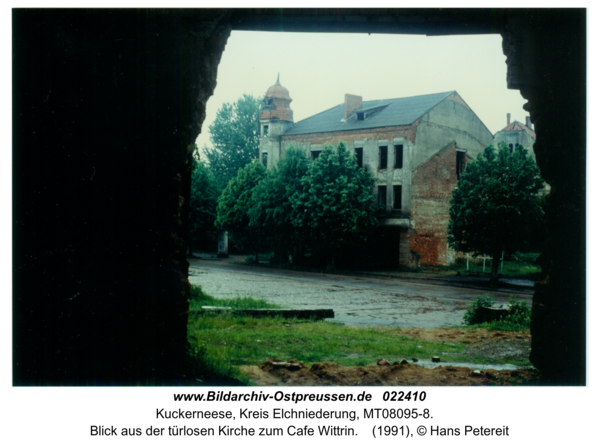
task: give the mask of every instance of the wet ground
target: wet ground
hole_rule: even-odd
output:
[[[507,305],[509,296],[513,295],[516,299],[531,301],[532,291],[528,289],[502,290],[490,293],[482,284],[475,281],[468,283],[439,278],[429,279],[423,276],[420,280],[414,276],[398,277],[346,276],[299,272],[232,264],[232,260],[190,259],[189,281],[202,287],[204,291],[217,298],[232,298],[240,296],[250,296],[263,299],[287,308],[302,309],[334,309],[336,321],[347,324],[377,326],[391,326],[433,328],[460,324],[468,304],[479,296],[490,295],[498,305]]]
[[[253,385],[288,386],[343,385],[347,386],[376,385],[394,386],[399,385],[471,386],[476,385],[522,385],[538,383],[532,369],[519,367],[511,364],[497,364],[463,363],[446,361],[444,353],[440,352],[440,363],[425,359],[413,359],[389,358],[379,362],[363,366],[343,366],[326,362],[318,362],[309,367],[299,359],[271,359],[258,365],[250,365],[241,367],[248,375]],[[531,337],[529,331],[513,332],[489,331],[485,329],[440,328],[436,329],[412,328],[398,328],[401,334],[418,340],[465,344],[468,349],[461,354],[468,356],[472,355],[496,360],[508,359],[525,361],[528,357]]]

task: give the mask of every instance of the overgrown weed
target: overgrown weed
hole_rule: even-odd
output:
[[[465,313],[463,320],[464,324],[471,327],[482,327],[498,331],[524,331],[530,329],[531,317],[531,310],[525,301],[517,301],[513,296],[509,297],[508,315],[499,317],[499,319],[491,321],[486,321],[484,315],[483,308],[493,308],[495,303],[493,299],[486,295],[485,299],[480,296],[478,296]]]

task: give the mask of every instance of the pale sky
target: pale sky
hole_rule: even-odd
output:
[[[218,69],[217,86],[207,105],[207,116],[197,141],[198,146],[210,145],[208,127],[215,119],[217,110],[226,102],[234,102],[245,93],[262,97],[280,74],[280,83],[289,90],[292,101],[291,106],[296,122],[342,103],[346,93],[361,95],[364,101],[412,96],[456,90],[493,134],[506,126],[506,114],[511,112],[511,119],[525,123],[526,112],[522,108],[526,101],[517,90],[508,90],[506,86],[506,59],[502,52],[500,35],[450,36],[437,37],[377,34],[254,32],[234,31],[229,38]]]

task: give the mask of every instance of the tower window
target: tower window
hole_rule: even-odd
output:
[[[393,205],[393,209],[398,209],[398,210],[402,208],[402,186],[400,185],[394,185],[393,188],[394,196]]]
[[[458,179],[464,170],[466,165],[466,152],[461,151],[457,151],[456,154],[456,169],[457,179]]]
[[[386,146],[380,146],[379,149],[379,169],[387,169],[388,161],[388,147]]]
[[[355,148],[355,153],[358,167],[361,168],[363,167],[363,148]]]
[[[264,125],[263,128],[263,136],[268,136],[268,127],[269,127],[268,125]]]
[[[394,145],[395,159],[394,168],[397,169],[401,169],[403,166],[403,145]]]
[[[385,185],[381,185],[379,186],[378,187],[378,204],[379,206],[385,208],[386,206],[386,202],[387,188]]]
[[[265,152],[266,153],[262,153],[262,162],[265,167],[267,167],[268,158],[268,154]]]

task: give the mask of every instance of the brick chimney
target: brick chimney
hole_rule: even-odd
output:
[[[363,97],[349,94],[345,94],[345,99],[344,104],[345,102],[344,119],[346,119],[352,115],[355,110],[362,108],[362,98]]]
[[[509,126],[511,122],[511,114],[509,113],[507,113],[507,126]]]
[[[532,125],[530,116],[527,116],[526,119],[526,127],[530,129],[532,129]]]

